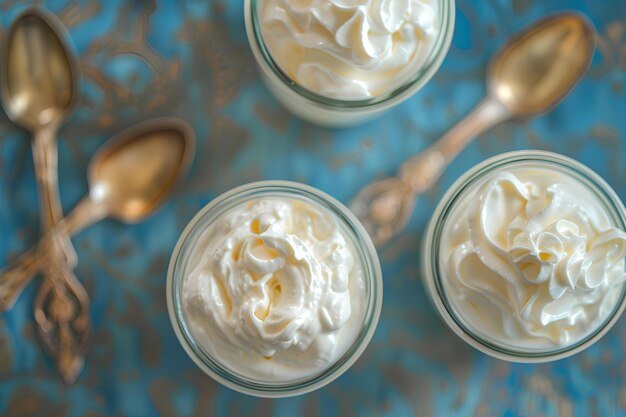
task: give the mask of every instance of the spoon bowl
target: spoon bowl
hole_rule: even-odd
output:
[[[61,24],[55,16],[38,8],[31,8],[18,17],[7,35],[7,40],[2,57],[2,89],[1,98],[3,106],[9,118],[29,131],[36,131],[54,122],[59,122],[68,114],[74,103],[77,90],[77,67],[68,45]]]
[[[162,118],[140,124],[121,133],[99,150],[90,163],[88,176],[90,187],[89,197],[96,204],[105,205],[108,215],[126,223],[133,223],[141,220],[153,212],[168,198],[179,181],[188,171],[194,151],[195,143],[193,131],[189,125],[181,120],[172,118]]]
[[[487,72],[489,93],[507,108],[513,117],[525,118],[544,113],[554,107],[572,90],[589,68],[595,47],[595,31],[586,16],[575,13],[561,13],[541,20],[511,40],[494,56]]]

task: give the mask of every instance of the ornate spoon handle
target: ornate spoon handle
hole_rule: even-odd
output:
[[[411,158],[402,165],[397,176],[371,183],[362,189],[351,204],[351,208],[364,225],[377,246],[382,246],[393,236],[403,229],[412,215],[417,195],[428,189],[437,181],[448,165],[476,136],[504,120],[510,117],[510,113],[496,100],[488,98],[481,103],[465,118],[452,128],[430,147]]]
[[[443,173],[448,165],[474,138],[503,120],[509,117],[508,111],[497,101],[488,98],[483,101],[468,115],[461,121],[453,127],[430,147],[409,159],[400,168],[398,175],[414,194],[423,192],[433,186]]]
[[[7,268],[0,272],[0,313],[8,310],[12,307],[24,288],[34,277],[39,272],[43,271],[39,257],[46,258],[46,254],[38,250],[39,246],[43,246],[46,239],[45,237],[36,245],[23,254]],[[86,227],[106,216],[106,208],[94,202],[87,197],[78,204],[67,217],[58,222],[52,232],[59,234],[72,235],[82,230]],[[68,262],[70,269],[74,267],[75,263]],[[67,253],[64,251],[65,255],[67,259]]]
[[[46,278],[42,282],[35,301],[34,314],[38,326],[37,330],[40,340],[47,354],[56,361],[60,373],[64,381],[69,384],[74,382],[83,368],[84,358],[90,338],[91,330],[89,315],[89,298],[84,288],[64,261],[62,254],[55,250],[54,246],[60,247],[59,243],[53,243],[58,237],[52,233],[47,236],[40,250],[46,252],[46,257],[42,264]]]
[[[39,289],[34,308],[34,312],[42,345],[51,357],[55,359],[63,379],[68,383],[73,383],[82,369],[86,343],[90,333],[89,313],[89,299],[84,288],[70,270],[77,262],[77,257],[67,231],[53,230],[57,223],[63,217],[58,188],[58,153],[55,133],[57,127],[53,125],[36,132],[33,142],[33,156],[38,188],[42,229],[46,235],[44,243],[39,249],[39,257],[45,259],[43,270],[44,279]]]

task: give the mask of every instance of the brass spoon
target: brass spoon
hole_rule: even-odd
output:
[[[64,27],[56,17],[42,9],[35,7],[27,10],[16,19],[9,31],[3,57],[1,91],[2,104],[9,118],[33,134],[32,148],[37,182],[42,230],[44,234],[53,228],[62,215],[58,186],[58,166],[56,132],[71,111],[77,95],[77,68],[70,50],[64,40],[67,36]],[[83,364],[82,346],[86,345],[90,334],[89,311],[89,299],[82,285],[76,278],[71,269],[77,262],[76,255],[68,235],[64,233],[54,233],[42,247],[41,258],[47,261],[42,269],[45,278],[36,298],[35,308],[44,303],[51,306],[49,319],[54,325],[54,337],[46,337],[52,329],[38,328],[44,347],[57,361],[64,380],[68,382],[74,381]],[[61,304],[69,314],[61,315],[57,314]]]
[[[69,114],[75,101],[78,89],[76,64],[64,40],[65,32],[61,24],[55,16],[39,8],[30,8],[19,16],[10,28],[3,54],[1,93],[2,104],[9,118],[33,134],[33,153],[39,190],[42,227],[46,229],[51,228],[62,216],[60,201],[58,193],[56,131]]]
[[[430,188],[442,174],[449,163],[478,135],[497,124],[508,119],[526,119],[547,112],[563,99],[586,73],[590,65],[595,46],[595,29],[585,16],[573,13],[559,13],[540,20],[526,28],[501,48],[492,59],[487,71],[488,96],[474,111],[427,149],[405,162],[396,177],[375,182],[363,188],[352,202],[351,208],[367,229],[377,246],[381,246],[405,227],[413,211],[417,196]]]
[[[165,202],[188,172],[192,161],[195,149],[195,135],[192,128],[183,120],[176,118],[159,118],[141,123],[122,132],[99,149],[90,162],[88,171],[89,192],[67,216],[59,222],[51,232],[65,233],[73,235],[105,217],[112,217],[124,223],[135,223],[149,216]],[[41,268],[37,247],[31,249],[18,258],[14,266],[0,275],[0,312],[11,308],[21,291]],[[38,246],[44,244],[46,240],[42,240]]]

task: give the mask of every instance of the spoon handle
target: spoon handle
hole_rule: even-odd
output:
[[[77,262],[77,256],[67,232],[54,229],[58,221],[63,218],[58,186],[58,154],[56,136],[56,126],[51,125],[36,132],[33,142],[33,155],[39,195],[41,224],[44,235],[43,243],[38,249],[39,258],[44,260],[40,265],[44,278],[35,301],[34,311],[41,342],[44,348],[56,362],[63,379],[68,383],[73,383],[82,369],[86,340],[90,335],[89,311],[89,299],[83,286],[76,278],[72,271]]]
[[[0,313],[8,310],[12,307],[19,296],[28,283],[34,278],[37,273],[42,271],[42,266],[39,260],[47,257],[43,250],[38,249],[44,245],[45,237],[39,243],[27,251],[14,261],[8,268],[0,273]],[[74,235],[90,225],[105,217],[106,213],[104,206],[96,204],[88,197],[80,202],[66,217],[60,220],[51,232],[59,234]]]
[[[91,327],[89,317],[89,298],[83,286],[77,279],[60,252],[61,244],[55,241],[60,239],[60,234],[55,231],[50,231],[44,238],[37,251],[44,253],[40,258],[39,264],[44,270],[45,278],[42,282],[35,300],[34,311],[38,334],[41,342],[48,355],[56,361],[63,380],[69,384],[74,382],[83,368],[84,359],[91,333]]]
[[[57,147],[54,127],[47,127],[36,132],[33,139],[32,145],[35,173],[37,182],[42,228],[47,230],[53,227],[60,218],[62,218],[62,213],[58,191],[58,168]]]
[[[430,147],[414,156],[404,163],[395,177],[373,182],[361,189],[351,204],[351,208],[364,225],[374,242],[379,248],[406,226],[413,212],[417,195],[430,188],[440,177],[449,163],[478,135],[498,123],[510,117],[510,113],[497,101],[488,98],[482,102],[466,117],[451,129]]]
[[[26,286],[39,271],[39,268],[36,247],[29,250],[16,259],[10,267],[0,274],[0,313],[8,310],[12,308],[15,302]]]
[[[471,113],[453,127],[430,147],[411,158],[402,165],[398,175],[414,194],[421,193],[433,186],[445,170],[448,165],[474,138],[499,123],[509,118],[510,114],[502,104],[495,100],[488,98],[480,103]]]
[[[43,128],[36,132],[33,139],[33,144],[32,148],[39,200],[41,225],[44,234],[49,230],[55,227],[57,223],[63,216],[60,199],[58,185],[58,153],[56,137],[56,126],[52,125]],[[55,240],[55,244],[59,244],[65,256],[65,262],[74,268],[77,262],[77,257],[75,251],[67,233],[58,233],[59,238]]]

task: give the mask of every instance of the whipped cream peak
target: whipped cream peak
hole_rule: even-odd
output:
[[[399,87],[417,73],[427,58],[439,29],[437,28],[438,2],[433,0],[260,0],[259,5],[262,36],[272,58],[287,75],[300,85],[319,94],[332,98],[351,100],[365,99],[379,95]]]
[[[580,183],[562,173],[548,169],[497,173],[486,179],[473,198],[465,203],[466,211],[459,209],[445,252],[449,263],[446,284],[453,302],[468,322],[486,336],[508,345],[512,343],[533,348],[562,347],[576,342],[591,332],[604,321],[618,300],[625,279],[626,233],[612,226],[599,200]]]
[[[192,330],[208,351],[214,350],[220,359],[241,372],[257,377],[280,380],[320,372],[324,366],[330,366],[354,341],[361,327],[365,308],[361,298],[364,287],[362,269],[356,262],[352,245],[346,239],[332,213],[311,203],[294,199],[268,197],[240,204],[223,214],[204,231],[196,245],[195,264],[183,283],[183,296],[186,313]]]

